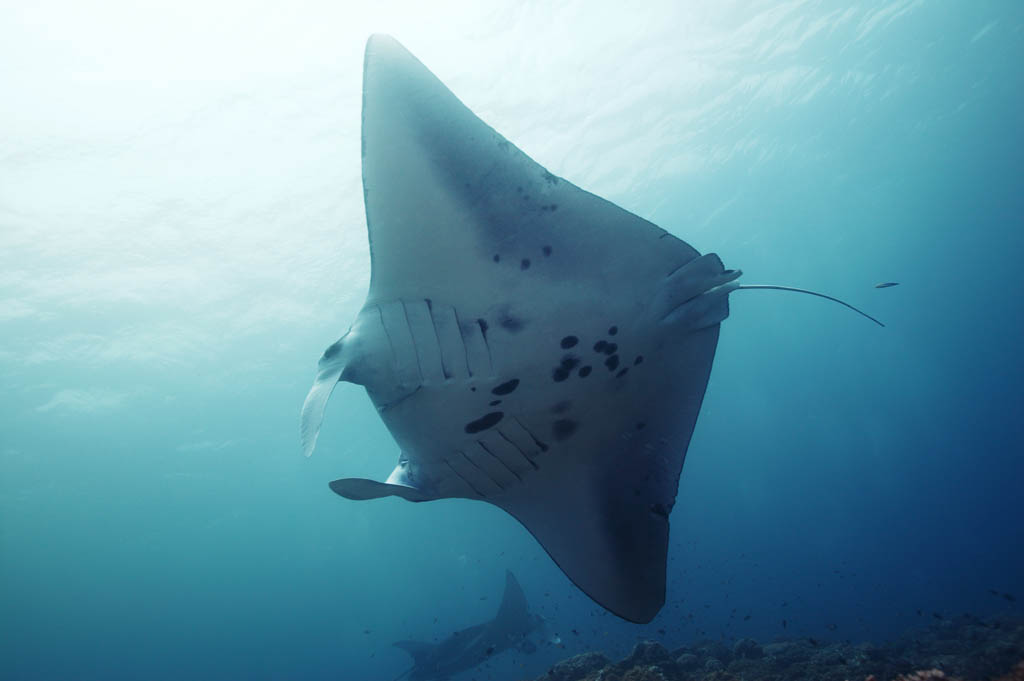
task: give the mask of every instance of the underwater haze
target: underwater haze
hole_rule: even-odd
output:
[[[1024,320],[1019,271],[1024,258],[1024,2],[902,0],[747,2],[546,2],[212,3],[47,2],[0,5],[0,679],[393,679],[411,666],[397,639],[436,641],[495,616],[509,569],[560,644],[503,653],[456,680],[535,678],[558,660],[591,649],[622,657],[640,638],[686,641],[791,635],[879,641],[942,616],[1020,614],[1024,603]],[[649,625],[635,625],[608,614],[575,587],[520,524],[492,505],[466,500],[353,502],[334,495],[326,483],[340,477],[385,478],[400,453],[362,388],[342,383],[333,396],[314,457],[302,457],[298,416],[323,350],[345,332],[366,297],[370,267],[360,170],[360,117],[363,45],[375,31],[393,34],[481,118],[550,171],[654,223],[744,273],[744,283],[795,285],[839,296],[885,322],[885,329],[824,300],[772,291],[736,292],[671,513],[667,604]]]

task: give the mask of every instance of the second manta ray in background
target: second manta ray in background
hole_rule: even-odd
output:
[[[337,494],[356,501],[394,495],[415,502],[449,498],[479,499],[500,507],[520,521],[578,587],[611,612],[634,622],[649,622],[664,604],[669,521],[683,462],[707,385],[722,321],[728,316],[728,294],[740,288],[787,288],[739,286],[740,271],[724,268],[717,254],[702,254],[665,230],[550,173],[474,115],[434,75],[394,39],[376,34],[367,43],[364,67],[362,127],[362,171],[372,268],[368,298],[349,332],[325,351],[302,413],[302,443],[307,456],[313,451],[329,395],[340,380],[363,385],[402,452],[386,482],[348,477],[329,483]]]
[[[398,641],[394,645],[408,652],[414,661],[414,666],[395,680],[407,677],[412,681],[443,681],[458,673],[474,668],[491,658],[511,648],[516,648],[527,653],[535,652],[536,647],[528,636],[546,628],[543,618],[538,615],[529,613],[527,603],[521,587],[511,572],[506,572],[506,582],[502,603],[493,620],[455,632],[439,643],[432,643],[417,641]]]

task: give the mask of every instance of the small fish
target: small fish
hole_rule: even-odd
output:
[[[899,282],[885,282],[881,283],[875,284],[875,288],[878,289],[887,288],[899,285]]]
[[[748,614],[744,616],[743,620],[746,621],[750,620],[752,616],[753,615]]]
[[[787,628],[788,624],[787,625],[787,620],[783,619],[781,623],[783,628]]]
[[[810,644],[814,647],[818,647],[819,644],[817,640],[813,638],[809,638],[808,640]]]
[[[1013,595],[1009,593],[1003,592],[1002,597],[1006,600],[1010,602],[1016,602],[1016,597]]]

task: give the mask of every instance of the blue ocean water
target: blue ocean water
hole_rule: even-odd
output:
[[[516,574],[532,607],[560,634],[564,646],[504,654],[462,678],[531,679],[559,659],[590,649],[621,657],[639,637],[682,643],[695,638],[807,636],[879,641],[940,615],[1019,613],[1024,599],[1023,321],[1017,271],[1024,256],[1023,105],[1024,5],[1007,1],[953,3],[901,1],[795,2],[593,3],[383,4],[349,9],[332,3],[143,6],[58,3],[0,7],[0,503],[0,675],[4,679],[392,679],[409,666],[395,639],[435,640],[494,615],[507,568]],[[736,292],[673,510],[667,605],[650,625],[629,624],[606,613],[575,588],[517,522],[492,506],[468,501],[345,501],[326,488],[338,476],[387,476],[399,453],[362,389],[343,384],[332,399],[316,455],[301,457],[297,416],[323,350],[346,330],[366,295],[369,267],[359,170],[359,114],[363,44],[377,30],[394,34],[482,118],[553,172],[658,224],[745,273],[744,282],[804,286],[842,297],[887,322],[884,330],[824,301],[777,292]]]

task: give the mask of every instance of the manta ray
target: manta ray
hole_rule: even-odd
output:
[[[349,331],[325,351],[300,417],[304,454],[312,453],[329,396],[340,381],[362,385],[400,448],[397,465],[384,481],[345,477],[329,484],[336,494],[355,501],[394,496],[415,502],[454,498],[484,501],[505,510],[526,527],[569,578],[592,599],[621,618],[648,623],[664,604],[669,523],[682,466],[710,376],[721,323],[729,315],[729,294],[742,288],[778,288],[822,296],[868,315],[831,296],[789,287],[739,284],[740,270],[726,269],[716,253],[701,253],[669,232],[547,171],[470,111],[427,68],[390,36],[371,36],[365,51],[362,120],[362,173],[372,272],[366,301]]]
[[[407,676],[411,681],[443,681],[460,672],[474,668],[494,656],[514,647],[528,653],[536,651],[536,647],[528,637],[545,626],[543,620],[539,615],[529,613],[527,603],[521,587],[512,573],[507,571],[505,588],[501,605],[495,617],[490,621],[455,632],[440,643],[431,643],[415,641],[399,641],[393,644],[412,655],[414,666],[398,678]]]

